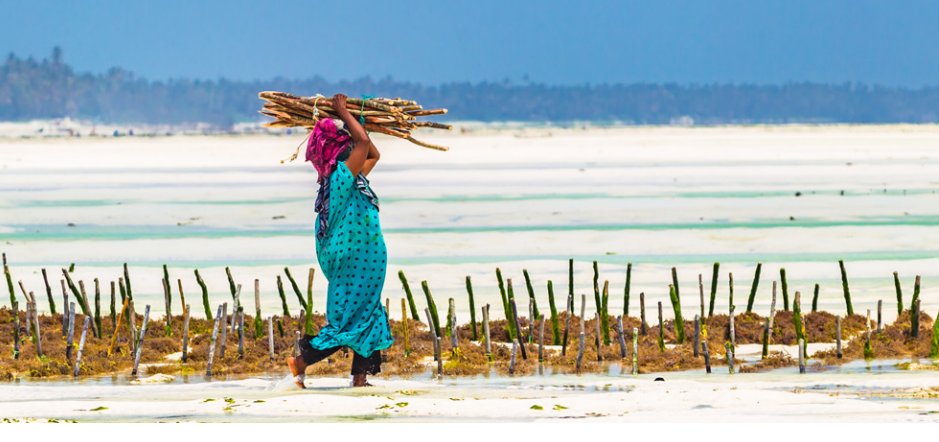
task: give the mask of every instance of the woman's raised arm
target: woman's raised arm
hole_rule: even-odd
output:
[[[354,176],[361,172],[368,173],[374,165],[377,160],[377,150],[371,140],[364,128],[346,108],[347,97],[342,94],[336,94],[332,99],[332,103],[335,110],[349,132],[355,145],[349,157],[345,161],[346,166]],[[370,154],[373,150],[376,154],[375,158],[370,165],[366,166],[368,162],[371,158]]]

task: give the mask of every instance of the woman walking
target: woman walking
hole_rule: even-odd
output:
[[[328,282],[327,307],[327,323],[316,336],[304,336],[300,343],[301,355],[288,359],[287,364],[299,387],[304,388],[303,380],[306,367],[327,357],[345,346],[354,352],[352,368],[353,386],[368,386],[367,375],[380,373],[381,351],[393,343],[386,313],[381,303],[381,294],[386,270],[387,252],[379,222],[377,197],[371,189],[366,177],[379,160],[379,153],[364,128],[346,108],[346,96],[337,93],[332,100],[333,106],[341,120],[325,118],[318,121],[308,140],[306,158],[317,169],[319,189],[314,209],[318,214],[316,224],[316,245],[318,262]]]

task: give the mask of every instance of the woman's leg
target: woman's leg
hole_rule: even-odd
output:
[[[374,375],[380,373],[381,357],[381,352],[376,350],[368,357],[361,357],[358,353],[354,353],[352,366],[353,386],[357,387],[368,386],[372,386],[367,381],[367,375]]]
[[[326,349],[316,349],[311,346],[310,341],[314,336],[306,335],[299,341],[300,355],[293,357],[287,358],[287,364],[292,375],[296,377],[296,383],[301,388],[305,388],[299,376],[303,375],[307,367],[331,355],[342,347],[334,347]]]

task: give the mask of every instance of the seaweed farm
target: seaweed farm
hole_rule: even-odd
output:
[[[594,273],[592,297],[574,295],[573,263],[569,260],[568,293],[557,298],[549,281],[547,299],[537,299],[526,270],[524,292],[496,270],[502,305],[475,305],[471,278],[465,278],[470,321],[458,320],[455,299],[436,300],[426,280],[420,282],[421,294],[414,295],[404,271],[398,273],[404,296],[385,303],[396,344],[383,353],[384,375],[453,376],[498,373],[516,375],[550,372],[565,373],[607,372],[611,361],[628,368],[631,374],[701,369],[708,373],[716,369],[745,373],[798,365],[801,374],[859,359],[939,358],[939,323],[921,310],[919,277],[906,309],[898,279],[895,322],[884,323],[881,301],[875,316],[854,313],[847,276],[843,275],[847,315],[840,316],[817,310],[818,298],[803,299],[798,291],[790,295],[784,278],[779,293],[773,281],[771,309],[763,316],[752,310],[759,284],[758,274],[750,290],[741,292],[739,305],[732,300],[734,290],[731,273],[720,296],[731,296],[728,312],[715,311],[718,282],[701,278],[696,296],[685,295],[686,305],[697,299],[701,312],[683,320],[677,271],[674,267],[667,315],[658,301],[656,318],[645,318],[645,293],[630,293],[631,265],[627,266],[623,314],[611,315],[609,281],[600,282],[600,272]],[[310,309],[315,268],[309,268],[305,294],[288,268],[276,279],[281,308],[274,312],[262,312],[259,280],[254,279],[254,294],[242,293],[242,285],[229,274],[230,299],[212,299],[197,269],[192,273],[203,290],[186,298],[180,278],[173,282],[164,266],[164,301],[161,314],[149,304],[135,307],[129,268],[103,291],[98,278],[86,288],[85,280],[73,281],[68,269],[62,268],[60,314],[51,284],[33,291],[18,281],[18,296],[8,264],[3,264],[11,306],[0,310],[0,331],[9,349],[0,358],[0,379],[34,378],[129,373],[133,377],[163,374],[247,375],[281,370],[284,359],[296,354],[299,336],[314,335],[325,319]],[[311,367],[312,374],[331,375],[349,371],[351,361],[347,355]],[[735,360],[736,346],[760,345],[760,358],[751,361]],[[833,348],[808,353],[810,344],[834,344]],[[639,307],[639,317],[628,315],[632,304]],[[193,318],[193,305],[204,313],[203,318]],[[779,346],[796,347],[797,358]],[[719,263],[714,263],[714,275],[719,275]],[[183,313],[173,315],[173,305]]]

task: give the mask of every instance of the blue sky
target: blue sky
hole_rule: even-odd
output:
[[[838,0],[732,1],[722,0],[566,1],[334,1],[132,1],[0,1],[0,52],[44,58],[55,44],[64,48],[66,61],[81,71],[100,72],[117,65],[154,80],[172,77],[263,79],[279,76],[302,78],[319,75],[331,80],[348,79],[371,75],[432,84],[453,81],[529,81],[552,84],[620,82],[735,83],[783,83],[791,81],[844,82],[908,86],[939,85],[939,0],[904,1]]]

